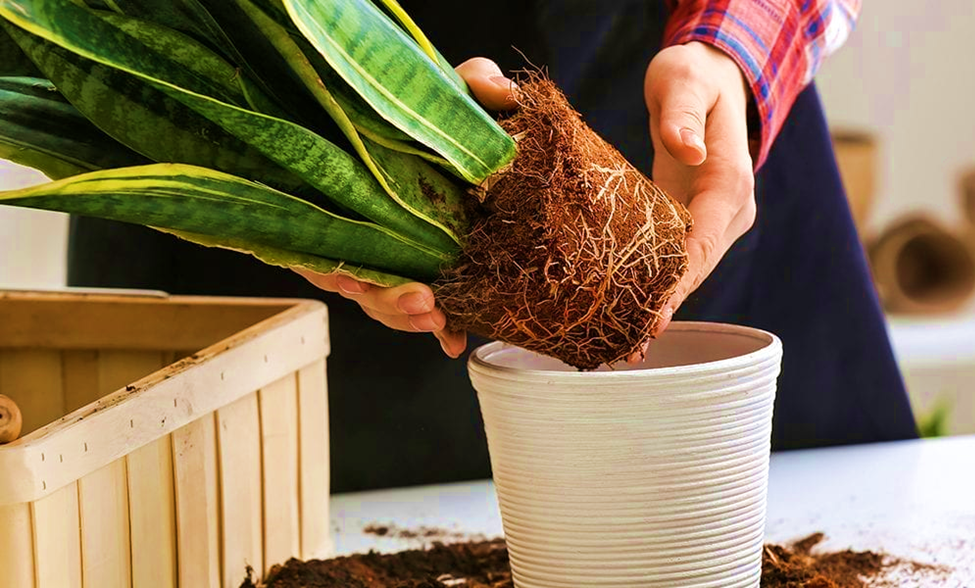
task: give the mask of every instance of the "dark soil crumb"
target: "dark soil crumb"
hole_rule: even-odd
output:
[[[476,539],[469,534],[439,528],[422,526],[414,529],[402,529],[390,524],[377,524],[373,523],[363,528],[364,533],[381,537],[393,537],[403,539],[451,540],[469,540]]]
[[[379,536],[387,536],[390,532],[390,526],[372,524],[366,526],[363,530],[364,533]]]
[[[502,539],[497,540],[449,544],[435,543],[430,549],[405,551],[393,554],[371,553],[331,559],[303,562],[293,559],[282,566],[273,566],[264,584],[255,584],[249,579],[240,588],[431,588],[513,588],[507,550]],[[813,554],[812,549],[822,541],[823,533],[817,533],[787,546],[766,545],[763,554],[763,570],[761,584],[762,588],[861,588],[894,587],[899,585],[883,579],[885,572],[893,568],[909,570],[916,578],[918,574],[938,574],[939,568],[913,562],[907,562],[878,553],[847,550],[831,553]],[[390,527],[375,525],[372,531],[379,534],[394,532]]]

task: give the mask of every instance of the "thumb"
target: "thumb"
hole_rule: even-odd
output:
[[[468,85],[475,96],[483,105],[492,110],[507,110],[515,107],[514,93],[517,89],[516,83],[505,77],[497,64],[487,58],[476,57],[466,61],[454,69],[461,76]]]
[[[648,87],[648,97],[655,93],[656,111],[656,118],[652,116],[651,125],[656,119],[658,126],[658,131],[661,142],[671,156],[684,165],[696,166],[702,164],[708,155],[705,143],[705,125],[707,118],[708,108],[704,100],[685,86],[661,81],[661,88],[652,89]]]

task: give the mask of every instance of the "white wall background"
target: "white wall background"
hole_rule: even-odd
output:
[[[67,216],[59,213],[0,207],[0,289],[24,288],[29,289],[46,289],[64,286],[66,278],[66,252]],[[40,173],[0,160],[0,190],[6,190],[47,181]]]
[[[951,224],[959,220],[957,179],[963,168],[975,166],[975,1],[971,0],[865,0],[859,25],[845,47],[827,62],[817,80],[831,123],[870,131],[878,137],[880,149],[876,203],[869,227],[877,229],[908,210],[925,210]]]

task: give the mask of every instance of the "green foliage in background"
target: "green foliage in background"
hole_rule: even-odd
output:
[[[940,397],[935,402],[932,408],[928,410],[925,414],[918,416],[917,421],[918,429],[921,437],[926,438],[945,436],[949,434],[948,428],[952,407],[950,401],[944,397]]]

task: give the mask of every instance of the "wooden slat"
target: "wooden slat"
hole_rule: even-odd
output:
[[[223,343],[212,347],[190,359],[173,364],[142,379],[131,389],[123,388],[24,438],[23,442],[5,446],[0,459],[0,504],[31,502],[99,468],[125,454],[243,397],[325,356],[328,352],[326,309],[319,305],[295,307],[303,312],[297,315],[288,311],[255,328],[242,332]],[[64,455],[64,461],[49,459],[54,455]]]
[[[33,349],[17,350],[10,349],[0,351],[0,392],[14,400],[22,413],[23,425],[21,436],[25,436],[32,431],[58,419],[65,414],[60,352],[53,350]]]
[[[0,505],[0,573],[3,579],[2,586],[12,588],[35,588],[35,582],[31,516],[29,504],[13,504],[11,505]]]
[[[211,414],[192,422],[173,432],[173,463],[174,467],[178,546],[179,586],[184,587],[219,588],[221,575],[220,546],[220,506],[215,419],[215,415]]]
[[[258,399],[256,391],[218,410],[217,438],[220,468],[220,487],[221,491],[223,552],[222,567],[224,588],[237,588],[245,575],[245,570],[249,565],[255,570],[263,570],[263,540],[260,426]]]
[[[82,572],[80,518],[78,487],[77,483],[72,483],[37,501],[32,504],[35,548],[35,563],[37,582],[37,588],[80,588],[82,584]]]
[[[124,459],[119,459],[79,480],[79,500],[81,516],[82,558],[82,577],[84,586],[101,586],[117,588],[128,588],[131,584],[131,571],[127,489]]]
[[[99,385],[99,359],[97,350],[62,351],[62,364],[65,407],[65,412],[69,413],[96,400],[111,390],[102,390]]]
[[[0,347],[63,349],[116,349],[159,350],[161,341],[170,348],[199,350],[287,309],[307,303],[293,300],[254,299],[195,297],[166,297],[60,294],[0,293]]]
[[[271,565],[284,563],[292,557],[300,557],[299,495],[298,488],[298,438],[297,383],[296,374],[291,374],[259,390],[263,469],[264,535],[264,552],[265,574]]]
[[[331,550],[331,542],[329,528],[329,504],[330,488],[329,465],[329,425],[326,374],[326,361],[322,359],[300,370],[298,374],[299,454],[301,525],[301,558],[308,559],[329,557]]]
[[[165,435],[159,439],[132,452],[126,457],[132,558],[132,583],[134,588],[168,588],[177,586],[177,574],[174,487],[171,436]]]

